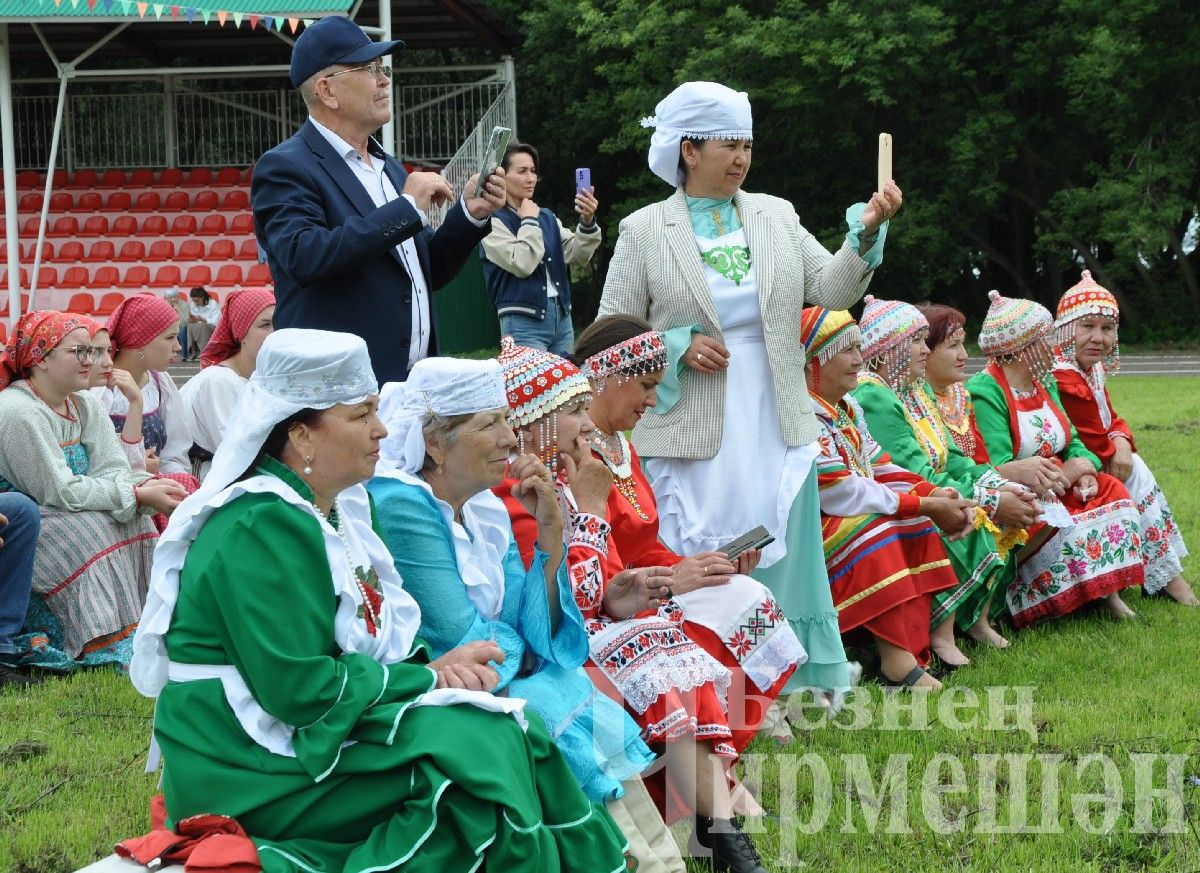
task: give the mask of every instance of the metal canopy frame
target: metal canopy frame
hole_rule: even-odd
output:
[[[9,324],[12,331],[22,314],[18,217],[19,206],[16,194],[16,160],[13,109],[10,24],[29,24],[55,67],[59,84],[56,112],[47,164],[46,177],[33,265],[31,269],[28,308],[34,310],[56,164],[68,84],[72,79],[100,79],[124,76],[171,75],[198,73],[215,76],[288,71],[286,65],[237,65],[196,68],[177,68],[79,69],[80,65],[101,48],[135,23],[155,23],[144,18],[135,20],[127,16],[11,16],[0,20],[0,154],[3,173],[4,221],[8,275]],[[117,25],[72,60],[63,61],[57,56],[42,29],[43,24],[81,23]],[[382,0],[378,5],[378,26],[360,25],[364,31],[381,40],[391,40],[391,0]],[[390,88],[393,123],[383,127],[383,146],[390,154],[395,152],[395,118],[394,93]],[[306,12],[304,17],[319,18],[342,13],[336,9],[323,12]],[[275,29],[273,34],[289,45],[295,42],[292,38]],[[354,18],[364,0],[357,0],[347,14]]]

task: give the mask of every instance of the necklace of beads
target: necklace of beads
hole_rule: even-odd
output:
[[[632,474],[632,458],[628,451],[628,442],[622,433],[609,435],[597,430],[589,438],[589,445],[595,449],[614,476],[614,484],[618,491],[630,504],[642,521],[649,521],[649,516],[642,506],[637,494],[636,482]]]
[[[351,554],[348,542],[341,528],[340,515],[335,501],[328,515],[313,503],[314,510],[334,531],[342,543],[351,579],[358,589],[362,598],[362,610],[368,631],[373,637],[382,624],[382,600],[378,592],[370,588],[355,572],[355,562]]]
[[[934,392],[939,414],[955,442],[965,455],[973,458],[976,451],[976,442],[972,431],[967,403],[967,391],[958,383],[953,383],[945,395]]]
[[[898,392],[915,438],[925,452],[935,472],[941,472],[948,458],[948,446],[942,429],[941,418],[935,408],[930,408],[927,395],[918,384],[902,389]]]

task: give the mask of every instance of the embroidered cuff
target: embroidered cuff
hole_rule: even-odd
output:
[[[999,507],[1000,499],[1000,492],[992,488],[984,487],[979,483],[975,484],[973,496],[978,505],[978,508],[983,510],[989,518],[994,516]]]
[[[587,513],[579,513],[574,516],[572,534],[567,548],[579,546],[591,549],[606,557],[611,527],[607,521],[600,517]]]
[[[854,251],[858,253],[864,241],[873,243],[868,251],[860,255],[872,270],[878,268],[883,259],[883,253],[889,222],[885,220],[878,228],[873,239],[866,235],[866,230],[861,218],[868,204],[860,202],[852,205],[846,211],[845,217],[848,227],[846,240]]]

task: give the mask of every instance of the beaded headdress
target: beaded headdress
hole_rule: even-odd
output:
[[[577,396],[592,393],[587,379],[575,364],[549,352],[517,345],[511,337],[503,337],[499,359],[503,373],[508,404],[510,408],[509,421],[515,430],[538,421],[542,459],[553,472],[557,471],[558,448],[557,441],[557,409]],[[519,450],[525,453],[524,438],[518,434],[521,443]]]
[[[805,363],[811,363],[815,359],[820,364],[827,363],[832,357],[861,342],[861,332],[859,326],[848,311],[835,311],[819,307],[808,307],[803,310],[801,318],[800,339],[805,351]]]
[[[661,333],[652,330],[638,335],[592,355],[583,362],[583,372],[591,380],[596,394],[603,393],[607,380],[611,378],[621,385],[634,378],[665,369],[667,365],[667,349]]]
[[[864,299],[864,308],[860,321],[863,338],[863,356],[868,369],[876,371],[891,387],[898,387],[900,381],[906,377],[911,366],[911,340],[921,332],[928,330],[928,322],[923,314],[912,305],[901,301],[880,300],[868,294]]]
[[[1047,309],[1034,301],[1005,297],[993,289],[989,294],[990,305],[979,335],[979,344],[982,351],[990,358],[1002,361],[1020,359],[1025,361],[1031,367],[1035,381],[1040,379],[1049,371],[1042,359],[1036,352],[1038,344],[1048,346],[1053,327],[1053,317]]]
[[[1084,317],[1091,316],[1108,317],[1119,325],[1119,305],[1114,295],[1094,281],[1089,270],[1084,270],[1080,281],[1065,292],[1058,305],[1054,328],[1056,353],[1061,360],[1072,364],[1076,359],[1075,337],[1075,322]],[[1115,372],[1119,367],[1119,344],[1114,343],[1114,348],[1104,361],[1106,372]]]

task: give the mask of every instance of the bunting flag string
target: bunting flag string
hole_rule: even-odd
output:
[[[94,13],[101,4],[104,13],[112,14],[117,4],[121,15],[131,16],[136,12],[138,18],[145,19],[149,12],[159,21],[165,13],[169,13],[171,22],[178,22],[182,14],[189,24],[194,23],[198,17],[205,26],[209,24],[214,14],[223,28],[232,16],[234,28],[239,28],[244,20],[248,21],[250,30],[256,30],[261,25],[264,31],[269,32],[273,29],[282,33],[286,25],[291,34],[296,34],[301,27],[310,27],[317,19],[249,11],[205,8],[199,5],[155,2],[151,0],[70,0],[71,9],[78,9],[82,2],[86,4],[88,11]],[[53,0],[55,7],[62,7],[64,0]],[[48,0],[38,0],[40,6]]]

